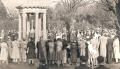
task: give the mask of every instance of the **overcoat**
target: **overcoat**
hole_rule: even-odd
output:
[[[71,48],[71,61],[72,63],[76,63],[77,61],[77,47],[75,43],[72,43]]]
[[[28,50],[27,57],[29,59],[34,59],[36,57],[35,52],[35,43],[33,41],[29,41],[31,42],[28,42],[27,46]]]
[[[100,46],[99,44],[100,50],[100,56],[106,57],[107,49],[106,51],[107,40],[108,38],[104,36],[101,36],[100,39]]]
[[[112,38],[108,38],[107,45],[107,63],[112,63],[113,53],[113,39]]]
[[[113,42],[114,55],[114,58],[118,58],[119,60],[120,56],[120,52],[119,47],[120,49],[119,44],[119,38],[116,38]]]

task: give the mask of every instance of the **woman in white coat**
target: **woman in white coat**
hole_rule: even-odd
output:
[[[99,42],[100,54],[99,55],[103,57],[104,57],[104,63],[106,63],[106,61],[107,49],[106,49],[108,37],[107,36],[104,32],[103,35],[100,37]]]
[[[98,38],[94,36],[91,40],[91,43],[93,47],[94,52],[93,61],[94,65],[97,65],[97,58],[99,55],[99,50],[98,52],[99,46],[98,45],[99,43]]]
[[[20,59],[20,53],[19,46],[19,42],[15,39],[12,43],[12,48],[13,46],[12,52],[12,56],[11,56],[13,60],[13,62],[18,63],[18,62]]]
[[[21,60],[22,62],[26,62],[27,55],[26,57],[26,55],[27,51],[26,53],[27,47],[27,43],[26,39],[23,39],[22,43],[21,41],[20,52]]]
[[[114,55],[116,63],[118,63],[119,58],[120,60],[120,56],[119,43],[119,38],[116,36],[113,42]]]
[[[88,53],[89,51],[88,55],[89,53],[88,61],[88,65],[91,66],[95,65],[94,62],[94,56],[95,54],[94,53],[95,51],[91,42],[90,41],[86,42],[88,43]]]
[[[1,49],[0,60],[2,63],[8,63],[8,47],[7,43],[3,40],[1,44],[0,45]]]

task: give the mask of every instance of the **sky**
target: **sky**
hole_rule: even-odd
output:
[[[3,4],[4,2],[4,6],[5,6],[8,13],[14,13],[15,11],[15,13],[19,11],[15,8],[18,6],[19,6],[23,4],[32,3],[45,4],[46,5],[54,8],[58,1],[59,2],[61,0],[2,0]],[[89,0],[84,0],[87,1]],[[91,1],[92,0],[90,0],[90,1]]]
[[[59,0],[3,0],[1,1],[5,4],[4,5],[7,9],[8,10],[11,12],[15,12],[17,10],[16,7],[23,4],[34,2],[45,4],[48,6],[53,7],[57,4],[58,1],[61,1]]]
[[[10,8],[12,8],[18,5],[24,4],[25,3],[34,2],[37,1],[35,2],[40,2],[48,4],[50,6],[54,6],[55,3],[59,1],[60,0],[2,0],[3,3]]]
[[[54,7],[57,2],[61,0],[2,0],[2,1],[6,7],[8,7],[10,9],[14,10],[16,6],[18,6],[25,3],[33,2],[37,1],[35,2],[41,3],[41,1],[44,5],[44,3],[48,5],[49,6]],[[87,1],[88,0],[86,0],[86,1]]]

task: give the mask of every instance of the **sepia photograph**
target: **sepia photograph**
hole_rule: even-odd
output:
[[[0,69],[120,69],[120,0],[0,0]]]

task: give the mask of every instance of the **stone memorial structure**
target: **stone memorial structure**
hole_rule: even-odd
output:
[[[46,40],[47,39],[46,24],[46,9],[47,11],[46,6],[42,6],[38,4],[24,4],[26,5],[21,5],[16,8],[19,10],[19,37],[18,35],[19,40],[31,38],[34,38],[35,40],[35,42],[37,42],[41,36],[42,38],[43,36],[43,40]]]

